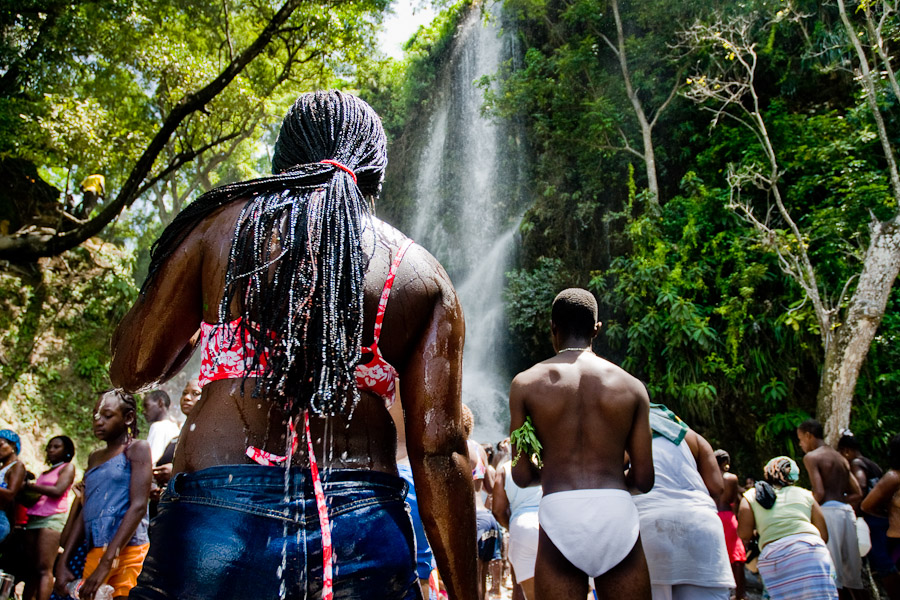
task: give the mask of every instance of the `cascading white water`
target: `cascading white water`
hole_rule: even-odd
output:
[[[501,35],[498,14],[492,14],[487,21],[476,7],[464,19],[457,33],[450,59],[435,91],[427,129],[422,132],[423,140],[413,192],[416,204],[416,215],[409,233],[442,262],[456,286],[466,318],[466,337],[463,372],[463,402],[471,407],[476,417],[475,440],[496,442],[508,434],[508,413],[507,396],[510,378],[503,365],[503,345],[506,335],[502,293],[521,212],[516,178],[521,171],[515,145],[510,143],[512,130],[509,124],[495,122],[481,115],[484,91],[476,82],[486,75],[494,75],[514,51],[514,41],[509,33]]]

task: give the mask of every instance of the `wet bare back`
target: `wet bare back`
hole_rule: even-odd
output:
[[[812,490],[816,499],[821,504],[828,501],[848,502],[848,497],[859,494],[858,483],[853,486],[851,471],[848,461],[838,452],[829,446],[823,445],[806,454],[803,459],[804,465],[809,473]]]
[[[469,520],[474,537],[474,509],[470,509],[472,488],[460,411],[461,369],[465,322],[453,287],[440,264],[422,247],[413,244],[404,257],[393,284],[379,343],[383,356],[400,372],[400,396],[406,418],[406,439],[426,527],[440,563],[453,564],[445,578],[464,598],[469,569],[474,583],[474,562],[460,554],[468,547]],[[155,280],[123,320],[113,337],[112,384],[130,391],[145,389],[178,373],[198,344],[201,321],[216,323],[233,232],[244,202],[233,202],[212,214],[197,226],[162,267]],[[175,455],[174,472],[190,472],[218,465],[247,464],[246,449],[251,445],[280,455],[286,452],[287,421],[277,402],[252,397],[253,379],[248,379],[243,390],[239,378],[208,383],[186,423]],[[396,429],[382,399],[364,392],[351,421],[341,417],[311,418],[311,428],[320,464],[335,468],[362,468],[396,474]],[[405,237],[395,229],[373,217],[373,226],[365,230],[363,247],[372,252],[365,280],[365,307],[363,345],[372,344],[376,309],[392,260]],[[308,463],[305,444],[300,444],[293,463],[303,466]],[[465,535],[453,531],[451,518],[462,524]]]
[[[542,362],[515,377],[510,392],[511,432],[521,426],[527,416],[531,415],[537,436],[543,446],[540,479],[545,494],[567,490],[604,488],[628,490],[629,485],[623,472],[623,451],[628,451],[632,466],[632,474],[641,487],[652,487],[653,473],[649,419],[649,402],[644,385],[620,368],[590,352],[567,351]],[[522,460],[514,469],[514,479],[521,485],[527,482],[527,461]]]

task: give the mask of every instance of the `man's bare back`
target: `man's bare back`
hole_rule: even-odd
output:
[[[650,491],[654,480],[649,419],[649,399],[644,385],[622,369],[593,354],[589,346],[599,330],[596,301],[587,290],[571,289],[559,293],[552,306],[551,331],[556,355],[515,376],[510,391],[512,456],[517,461],[511,472],[519,487],[541,483],[544,492],[539,511],[540,530],[535,572],[535,592],[537,600],[583,598],[587,594],[589,577],[601,598],[613,594],[622,599],[650,600],[650,577],[639,535],[639,517],[629,490]],[[541,468],[531,462],[531,451],[515,433],[526,424],[526,418],[531,421],[540,449]]]
[[[798,430],[798,439],[802,448],[806,453],[803,459],[803,463],[809,474],[811,487],[814,497],[820,505],[830,501],[842,502],[857,506],[862,497],[861,490],[858,483],[852,475],[849,463],[841,454],[810,433]]]
[[[543,467],[539,476],[545,494],[576,489],[627,489],[633,487],[646,492],[652,487],[653,473],[649,419],[649,400],[643,385],[622,369],[588,351],[567,350],[519,374],[513,381],[510,392],[511,430],[518,429],[529,415],[532,419],[537,436],[541,442]],[[535,483],[534,470],[528,468],[527,461],[519,461],[513,470],[514,478],[519,485]],[[632,464],[627,482],[623,467],[624,450],[628,452]]]

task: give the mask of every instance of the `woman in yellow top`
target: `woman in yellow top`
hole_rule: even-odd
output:
[[[835,570],[826,543],[828,536],[826,524],[820,507],[809,490],[795,486],[800,472],[796,462],[784,455],[769,460],[765,467],[765,481],[758,482],[744,494],[740,504],[738,533],[744,541],[751,540],[755,529],[759,534],[759,543],[762,551],[758,561],[759,571],[771,600],[816,600],[838,598],[835,582]]]

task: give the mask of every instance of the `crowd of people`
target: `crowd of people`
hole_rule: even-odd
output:
[[[460,398],[465,319],[445,269],[428,252],[372,213],[388,158],[381,120],[364,101],[342,92],[314,92],[300,96],[284,119],[273,153],[273,176],[220,187],[199,197],[176,217],[153,246],[148,276],[137,300],[113,334],[110,379],[115,388],[100,394],[93,411],[93,434],[104,444],[89,455],[83,478],[76,477],[72,441],[60,435],[47,443],[47,469],[32,481],[18,457],[21,439],[11,430],[0,430],[0,537],[22,546],[2,555],[19,562],[3,566],[24,581],[24,597],[136,598],[149,600],[349,598],[486,600],[497,595],[508,570],[517,599],[618,598],[664,600],[746,599],[745,571],[754,563],[770,599],[865,598],[864,571],[870,569],[890,598],[896,600],[900,546],[900,435],[890,442],[891,469],[884,473],[849,434],[832,450],[815,420],[802,423],[796,431],[811,489],[799,488],[800,466],[788,456],[775,457],[764,466],[764,477],[741,488],[726,450],[717,450],[665,406],[651,402],[645,384],[591,350],[599,329],[596,299],[585,289],[564,289],[552,303],[550,329],[555,355],[516,375],[509,390],[510,438],[493,447],[471,439],[475,418]],[[155,388],[179,372],[198,349],[201,369],[180,397],[184,426],[171,419],[169,396]],[[141,392],[148,437],[140,439],[136,393]]]

